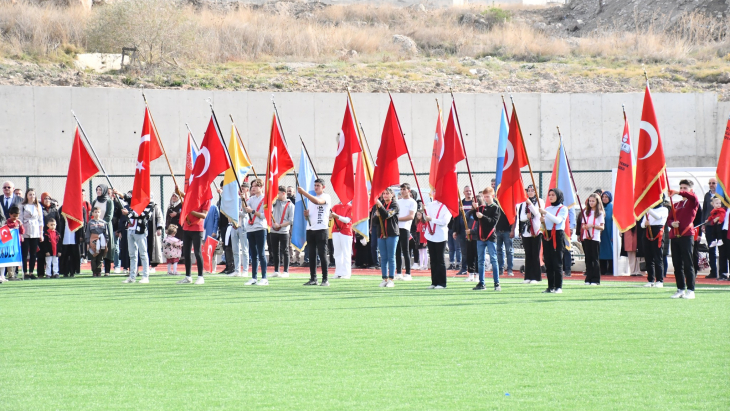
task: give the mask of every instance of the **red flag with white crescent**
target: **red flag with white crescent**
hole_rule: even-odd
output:
[[[521,168],[527,165],[527,156],[519,127],[519,122],[516,111],[513,105],[513,113],[510,120],[509,132],[503,168],[502,181],[497,194],[497,198],[503,213],[507,218],[510,224],[514,224],[516,216],[516,205],[527,200],[521,173]]]
[[[277,117],[275,112],[273,118],[270,139],[270,144],[268,158],[267,176],[265,194],[265,215],[268,223],[271,224],[271,211],[278,192],[279,180],[281,177],[294,168],[294,165],[286,144],[283,139],[283,134],[281,131]]]
[[[158,137],[153,126],[149,110],[146,108],[139,145],[138,156],[135,169],[135,175],[130,206],[137,214],[141,214],[150,202],[150,162],[162,156],[162,151],[158,141]]]
[[[436,183],[436,179],[439,162],[444,152],[444,148],[443,141],[444,139],[443,132],[444,134],[441,117],[443,116],[439,107],[437,121],[433,144],[432,156],[431,161],[429,175],[429,184],[433,193],[435,191]]]
[[[637,218],[641,218],[653,207],[662,201],[662,194],[666,187],[666,162],[657,120],[649,87],[647,83],[645,92],[638,143],[636,171],[636,179],[634,193],[634,213]]]
[[[347,204],[353,199],[355,188],[353,154],[359,153],[361,150],[354,118],[348,97],[341,130],[338,132],[337,139],[338,147],[330,180],[333,189],[342,203]]]

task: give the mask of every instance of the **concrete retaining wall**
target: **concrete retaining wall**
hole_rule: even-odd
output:
[[[66,174],[75,124],[70,110],[76,112],[108,172],[114,174],[133,174],[144,109],[141,90],[92,88],[1,86],[0,91],[0,133],[6,155],[0,163],[0,174]],[[514,97],[533,169],[550,169],[557,149],[557,125],[561,128],[573,169],[610,169],[616,166],[623,123],[621,104],[625,104],[632,130],[632,140],[636,143],[644,93],[624,94],[515,94]],[[185,123],[189,123],[199,142],[210,118],[207,97],[212,100],[227,142],[230,131],[229,113],[233,115],[256,168],[264,169],[273,110],[270,93],[216,91],[148,90],[146,94],[161,136],[176,171],[183,171],[187,129]],[[730,110],[730,102],[718,102],[716,93],[657,94],[653,96],[669,167],[715,167]],[[319,171],[331,172],[336,150],[335,136],[340,129],[346,100],[346,94],[306,93],[276,93],[276,101],[295,164],[299,153],[298,135],[302,136]],[[456,100],[472,171],[494,171],[501,101],[498,94],[456,94]],[[450,101],[449,94],[394,94],[393,98],[418,172],[428,172],[437,112],[435,99],[439,100],[446,116]],[[373,155],[377,150],[389,100],[386,94],[353,94],[358,119],[365,129]],[[153,173],[166,173],[166,162],[159,160],[153,164]],[[401,158],[401,170],[406,171],[407,159]]]

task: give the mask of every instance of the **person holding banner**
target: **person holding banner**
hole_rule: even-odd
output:
[[[670,195],[679,195],[684,199],[674,203],[673,212],[669,214],[667,224],[671,227],[670,234],[672,259],[677,287],[677,292],[671,298],[695,299],[695,271],[693,259],[694,236],[696,228],[693,223],[699,208],[699,200],[692,189],[694,181],[683,179],[680,183],[680,191],[670,190]]]
[[[561,189],[553,188],[548,192],[548,199],[551,205],[544,208],[540,208],[539,211],[542,216],[540,221],[545,225],[546,231],[543,240],[543,253],[547,271],[548,287],[543,293],[562,293],[563,267],[563,255],[565,248],[565,235],[564,230],[566,218],[569,218],[568,213],[568,209],[563,205],[564,197]]]
[[[525,253],[524,278],[523,284],[535,284],[542,280],[541,264],[540,259],[542,237],[539,207],[540,209],[540,201],[533,185],[529,185],[526,190],[528,200],[519,206],[519,214],[520,220],[519,229]]]
[[[381,234],[378,240],[378,247],[381,257],[381,267],[382,281],[379,286],[390,288],[394,287],[396,250],[399,238],[399,205],[397,201],[393,201],[395,196],[394,191],[390,188],[386,188],[382,193],[383,202],[376,198],[377,217],[373,219],[373,224],[379,224],[381,228]]]
[[[663,202],[658,204],[647,212],[641,221],[641,226],[645,228],[644,244],[646,264],[646,270],[648,274],[648,281],[645,287],[652,287],[663,288],[664,270],[664,255],[663,246],[664,229],[668,216],[668,209]]]
[[[264,212],[264,196],[261,190],[263,186],[263,182],[260,178],[254,180],[251,184],[251,191],[252,195],[248,200],[245,210],[251,216],[245,228],[251,254],[252,270],[252,279],[247,282],[246,285],[268,285],[267,272],[266,274],[267,264],[265,253],[265,246],[268,232],[267,230],[268,226]],[[257,278],[259,264],[261,268],[262,277],[260,281]]]
[[[479,283],[472,290],[485,290],[485,265],[486,255],[488,254],[491,262],[494,285],[494,291],[501,291],[499,279],[500,273],[497,256],[497,236],[495,232],[498,222],[502,216],[502,212],[499,205],[494,201],[495,190],[491,186],[483,189],[483,202],[477,207],[472,209],[470,213],[478,223],[478,228],[474,231],[477,238],[477,257],[478,255],[477,269],[479,277]]]
[[[605,214],[600,197],[596,193],[592,193],[586,200],[585,207],[582,218],[581,233],[580,237],[585,255],[586,272],[585,285],[600,285],[600,279],[599,256],[601,232],[603,231],[605,222]]]
[[[8,209],[8,215],[5,225],[1,228],[10,230],[17,229],[18,231],[18,242],[22,244],[23,240],[24,228],[19,218],[20,212],[18,205],[11,205]],[[9,280],[5,277],[6,267],[0,267],[0,283],[8,281]],[[22,245],[16,244],[15,249],[16,255],[15,253],[17,259],[17,250],[22,249]]]

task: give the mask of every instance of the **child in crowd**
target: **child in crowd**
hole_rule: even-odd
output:
[[[24,228],[19,218],[20,210],[18,206],[11,206],[8,212],[9,216],[4,226],[10,229],[18,229],[19,236],[21,243],[23,241]],[[0,283],[8,281],[8,280],[5,276],[6,268],[4,267],[0,267]]]
[[[425,235],[427,224],[423,216],[423,211],[417,211],[415,216],[415,220],[417,225],[417,246],[419,254],[419,264],[421,270],[428,270],[428,256],[427,241]]]
[[[173,224],[169,224],[166,230],[167,235],[163,242],[163,253],[167,261],[168,275],[178,275],[177,268],[182,252],[182,241],[177,238],[176,235],[178,227]]]
[[[107,251],[107,246],[109,238],[109,225],[106,221],[102,219],[101,208],[95,207],[92,213],[92,218],[87,225],[85,239],[88,246],[88,250],[92,257],[91,259],[92,277],[100,277],[103,266],[103,261]]]
[[[45,239],[40,244],[41,251],[45,258],[45,274],[46,278],[59,278],[59,257],[61,254],[59,251],[59,244],[60,235],[56,229],[57,224],[55,218],[49,217],[43,234]]]
[[[722,233],[722,228],[724,224],[726,210],[722,206],[722,200],[719,198],[713,198],[712,203],[713,209],[708,217],[706,230],[713,230],[714,237],[716,240],[712,241],[709,247],[711,248],[723,246]]]

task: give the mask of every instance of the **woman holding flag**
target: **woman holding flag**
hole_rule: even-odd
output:
[[[395,196],[394,192],[391,188],[387,188],[382,192],[383,203],[379,199],[375,199],[376,203],[375,218],[372,218],[372,224],[379,224],[381,229],[378,241],[378,247],[381,257],[381,271],[383,280],[379,286],[390,288],[394,287],[395,265],[395,260],[396,248],[399,238],[399,227],[398,222],[399,209],[398,202],[393,200]]]
[[[539,212],[540,204],[536,191],[533,185],[529,185],[526,190],[528,200],[519,206],[520,228],[520,233],[525,253],[524,275],[525,274],[524,284],[535,284],[542,279],[540,256],[542,239],[541,224],[540,220],[541,216]]]
[[[551,188],[548,194],[548,199],[551,205],[544,208],[539,209],[541,216],[541,222],[545,224],[546,232],[543,240],[544,258],[547,271],[548,287],[543,293],[562,293],[562,271],[565,235],[564,230],[565,222],[568,217],[568,209],[563,205],[564,197],[562,191],[556,188]]]
[[[580,237],[585,255],[586,272],[585,285],[600,285],[599,255],[601,234],[604,228],[605,220],[605,213],[602,206],[602,202],[597,193],[592,193],[586,200],[585,207],[582,218],[581,233]]]

